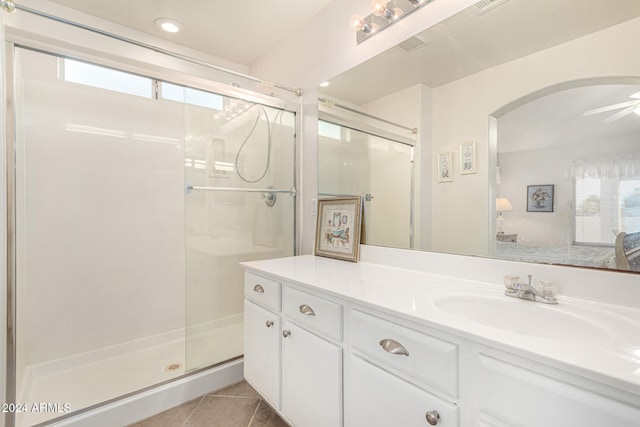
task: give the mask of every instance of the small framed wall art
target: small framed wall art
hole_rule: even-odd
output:
[[[460,144],[460,175],[469,174],[476,174],[476,144],[477,143],[473,142],[466,143]]]
[[[453,152],[446,152],[438,154],[437,159],[438,164],[437,167],[437,182],[446,182],[453,181]]]
[[[554,200],[554,185],[529,185],[527,188],[527,212],[553,212]]]
[[[362,207],[360,197],[323,199],[318,201],[318,212],[316,228],[315,255],[355,262],[358,262],[360,241]]]

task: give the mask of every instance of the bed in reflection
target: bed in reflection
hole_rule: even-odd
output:
[[[615,249],[612,247],[577,245],[553,246],[532,245],[524,243],[518,243],[504,242],[496,241],[496,257],[502,259],[506,259],[518,261],[589,267],[616,269]]]

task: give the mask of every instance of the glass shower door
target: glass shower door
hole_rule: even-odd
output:
[[[294,149],[295,117],[294,113],[215,94],[184,88],[185,104],[186,139],[185,148],[185,174],[188,187],[186,200],[186,371],[198,369],[228,360],[243,354],[243,272],[239,262],[294,255],[294,197],[290,191],[294,186]],[[176,89],[164,84],[163,92]]]

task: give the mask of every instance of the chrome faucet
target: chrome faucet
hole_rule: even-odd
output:
[[[556,296],[556,286],[554,282],[547,280],[540,280],[538,288],[537,288],[532,285],[532,275],[528,274],[528,283],[520,283],[518,275],[506,275],[504,278],[504,284],[506,288],[505,293],[506,296],[522,299],[549,304],[557,304],[558,302]]]

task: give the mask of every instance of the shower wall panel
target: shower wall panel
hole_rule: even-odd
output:
[[[19,49],[17,53],[19,96],[17,154],[19,327],[18,335],[23,363],[33,365],[180,329],[184,326],[184,182],[183,151],[184,127],[181,108],[176,105],[66,82],[60,78],[61,60],[56,57]]]

